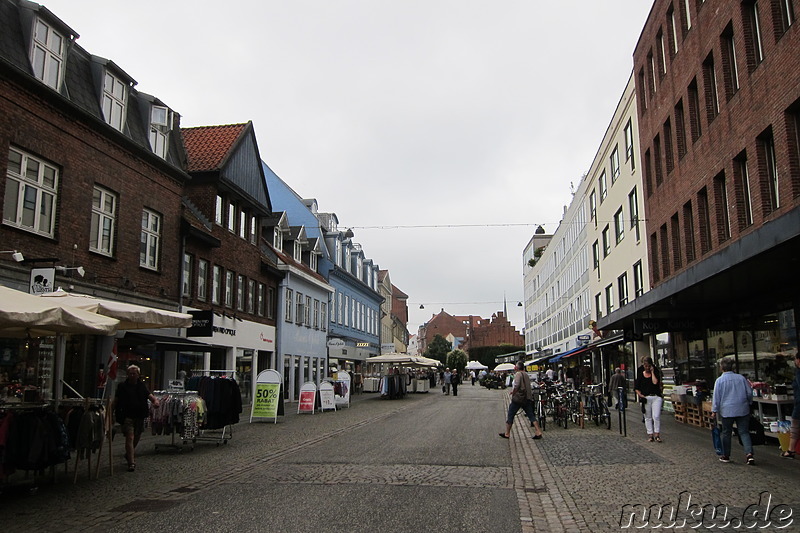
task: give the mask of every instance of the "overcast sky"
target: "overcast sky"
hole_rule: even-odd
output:
[[[42,3],[80,35],[78,42],[89,52],[112,60],[138,81],[137,89],[156,96],[181,115],[184,127],[253,121],[262,159],[302,197],[317,198],[321,212],[335,212],[343,228],[352,227],[367,256],[389,272],[393,283],[409,296],[409,332],[443,308],[450,314],[489,317],[508,301],[509,320],[521,331],[524,326],[522,266],[522,251],[539,223],[550,233],[556,230],[564,208],[571,200],[570,188],[588,170],[632,70],[632,53],[652,3],[648,0],[519,0],[515,1],[427,0],[242,0],[230,2],[195,0],[51,0]]]

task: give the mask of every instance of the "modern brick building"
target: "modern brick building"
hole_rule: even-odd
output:
[[[624,330],[630,339],[652,332],[657,340],[654,354],[665,369],[673,369],[676,382],[714,381],[718,359],[728,354],[737,358],[739,370],[755,381],[782,382],[788,356],[797,352],[796,310],[800,304],[800,287],[797,274],[800,264],[800,32],[795,16],[799,12],[796,0],[750,0],[735,2],[719,0],[656,0],[634,51],[634,73],[636,86],[651,290],[623,307],[597,320],[603,330]]]

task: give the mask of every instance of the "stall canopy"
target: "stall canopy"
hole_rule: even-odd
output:
[[[511,371],[515,369],[515,365],[511,363],[502,363],[498,365],[494,368],[495,373],[496,372],[505,371]]]
[[[466,366],[465,368],[469,370],[484,370],[489,368],[477,361],[469,361]]]
[[[588,351],[589,347],[585,346],[580,346],[582,347],[575,348],[566,352],[564,352],[553,357],[549,361],[550,363],[557,362],[562,359],[569,358],[582,353]]]
[[[366,363],[381,363],[411,366],[437,366],[440,361],[420,356],[413,356],[408,354],[396,353],[389,353],[372,357],[365,360]]]
[[[91,296],[71,293],[70,294],[60,289],[50,293],[45,293],[37,298],[47,301],[61,302],[66,305],[119,320],[118,329],[124,330],[181,327],[190,327],[192,323],[192,315],[147,307],[128,303],[102,299]]]
[[[19,336],[51,336],[62,333],[105,335],[113,334],[120,326],[120,322],[112,317],[104,316],[68,305],[67,303],[56,299],[45,299],[6,287],[0,285],[0,336],[14,337]]]

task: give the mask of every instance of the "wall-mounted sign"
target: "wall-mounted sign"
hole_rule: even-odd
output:
[[[188,312],[192,315],[192,326],[187,329],[187,337],[209,337],[213,336],[214,329],[213,322],[213,312],[210,310],[197,310]]]
[[[339,338],[332,338],[327,341],[327,346],[330,347],[343,347],[345,346],[345,342],[343,339]]]
[[[47,268],[32,268],[30,274],[29,293],[36,295],[52,292],[54,284],[55,270],[54,266]]]

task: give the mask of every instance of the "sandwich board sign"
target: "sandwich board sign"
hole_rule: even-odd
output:
[[[320,383],[319,390],[321,405],[321,411],[332,410],[336,411],[336,404],[334,394],[334,388],[332,383],[325,381]]]
[[[298,413],[308,413],[315,414],[316,393],[317,389],[315,383],[311,382],[307,382],[301,387],[300,394],[300,399],[298,405]]]
[[[267,369],[258,374],[255,385],[255,393],[251,409],[250,423],[255,418],[273,418],[276,424],[279,413],[279,405],[281,401],[280,386],[281,388],[281,377],[278,371],[271,369]]]

